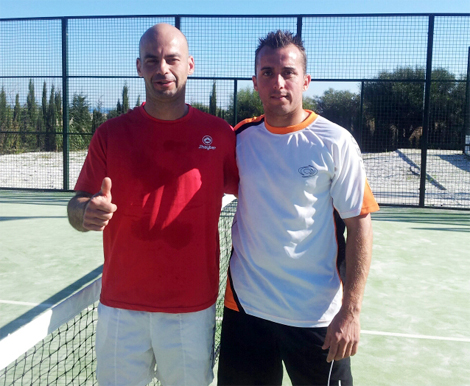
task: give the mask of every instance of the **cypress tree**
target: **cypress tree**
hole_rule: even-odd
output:
[[[6,95],[3,85],[2,88],[0,92],[0,131],[9,131],[9,128],[7,124],[8,118],[8,109]]]
[[[3,85],[0,94],[0,150],[3,154],[6,150],[8,151],[10,146],[9,145],[11,134],[8,133],[2,134],[2,132],[7,132],[11,130],[11,121],[10,116],[11,114],[9,106],[7,104],[6,94]]]
[[[215,116],[217,115],[217,102],[216,89],[216,85],[215,80],[213,83],[212,90],[209,101],[209,114],[211,114]]]
[[[56,114],[55,93],[54,85],[52,85],[50,95],[48,107],[47,111],[46,128],[46,134],[45,143],[46,151],[56,151],[56,137],[55,135],[57,118]]]
[[[26,112],[24,120],[25,125],[22,131],[21,138],[24,145],[29,149],[34,142],[34,139],[28,136],[27,132],[31,133],[35,131],[36,127],[38,114],[37,109],[37,103],[35,97],[34,84],[32,79],[30,79],[28,87],[28,93],[26,103]]]
[[[47,116],[47,107],[48,109],[47,102],[47,88],[46,83],[45,81],[43,85],[42,100],[42,114],[45,126],[46,126]]]
[[[121,110],[123,114],[128,112],[129,108],[128,88],[127,84],[126,83],[123,88],[122,95],[122,106]]]
[[[57,128],[60,128],[62,125],[62,103],[61,92],[60,90],[55,93],[54,102],[55,100],[55,108],[56,116]]]
[[[97,107],[93,110],[92,119],[92,132],[93,134],[100,125],[106,121],[105,117],[102,111],[102,102],[100,99],[97,104]]]

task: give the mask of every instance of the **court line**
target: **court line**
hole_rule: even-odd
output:
[[[439,340],[443,341],[447,341],[466,342],[470,343],[470,338],[456,338],[450,337],[434,336],[414,334],[395,333],[389,332],[374,331],[366,330],[361,330],[361,333],[372,335],[387,336],[399,337],[415,339]]]
[[[54,304],[42,303],[36,303],[19,301],[1,300],[0,298],[0,304],[4,304],[21,305],[25,306],[44,307],[52,307],[53,305]]]
[[[98,300],[101,289],[101,277],[94,281],[82,289],[60,303],[55,305],[4,338],[0,342],[0,371],[2,370],[16,359],[54,331],[77,315],[77,311],[85,309]]]
[[[470,338],[455,338],[451,337],[433,336],[428,335],[410,334],[399,333],[387,332],[377,331],[365,330],[361,330],[361,334],[373,335],[384,336],[401,337],[405,338],[418,339],[433,340],[450,341],[463,342],[470,343]],[[217,321],[221,322],[223,318],[221,317],[216,317]]]

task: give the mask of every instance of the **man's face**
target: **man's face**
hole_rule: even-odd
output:
[[[147,99],[152,99],[156,101],[166,101],[179,98],[184,98],[184,91],[188,75],[192,74],[194,70],[194,60],[188,54],[186,41],[179,35],[169,31],[147,36],[141,43],[140,48],[140,58],[137,59],[137,70],[139,75],[145,79]]]
[[[283,117],[298,114],[303,111],[302,104],[302,95],[303,91],[307,90],[310,82],[310,76],[305,74],[304,75],[302,54],[296,46],[290,45],[282,48],[274,49],[267,47],[263,47],[259,53],[256,66],[257,72],[253,78],[254,88],[258,92],[264,108],[265,114],[271,117]]]

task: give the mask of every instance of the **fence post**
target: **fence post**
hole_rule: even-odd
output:
[[[68,28],[68,19],[64,17],[62,20],[62,81],[63,103],[63,168],[63,190],[69,190],[69,112],[68,77]]]
[[[233,103],[233,128],[238,123],[237,120],[238,112],[237,97],[238,87],[238,83],[237,79],[234,80]]]
[[[470,156],[470,48],[469,46],[468,53],[467,75],[466,82],[466,91],[464,111],[464,117],[463,140],[463,153]]]
[[[429,129],[430,107],[431,80],[432,74],[433,37],[434,31],[434,15],[429,16],[427,52],[426,73],[425,84],[424,101],[423,124],[423,131],[421,139],[421,169],[420,182],[419,203],[419,207],[425,207],[425,201],[426,177],[427,155],[428,141]]]
[[[300,16],[298,17],[297,18],[297,30],[296,34],[301,40],[302,36],[302,24],[303,20],[301,16]]]
[[[361,81],[361,86],[360,107],[359,126],[358,130],[359,138],[357,138],[357,140],[362,151],[363,148],[364,150],[363,137],[363,131],[364,121],[363,123],[364,111],[364,81]]]

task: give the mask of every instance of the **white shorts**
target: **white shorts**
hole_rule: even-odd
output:
[[[215,316],[215,304],[207,309],[198,312],[174,314],[133,311],[108,307],[99,303],[98,312],[98,320],[96,332],[97,378],[99,385],[146,385],[156,376],[161,382],[163,386],[186,385],[197,386],[209,385],[213,379]]]

